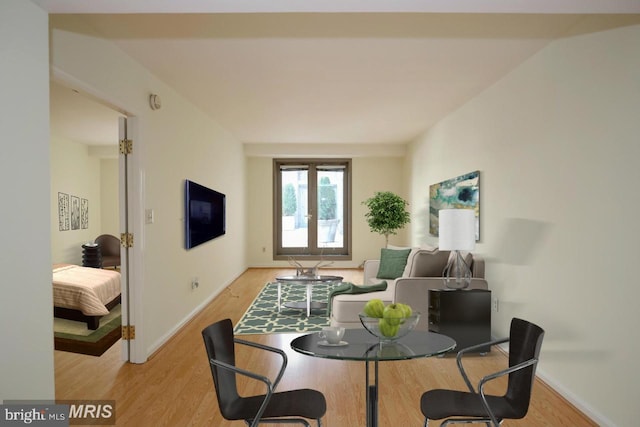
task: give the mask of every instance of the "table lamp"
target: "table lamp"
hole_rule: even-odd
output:
[[[472,274],[469,266],[465,261],[460,251],[472,251],[475,247],[475,238],[476,234],[475,225],[475,214],[474,210],[468,209],[443,209],[439,211],[439,250],[449,250],[453,252],[443,272],[443,279],[446,287],[454,289],[462,289],[467,288],[470,284]]]

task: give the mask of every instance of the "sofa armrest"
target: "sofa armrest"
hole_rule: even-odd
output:
[[[441,289],[445,288],[442,277],[433,278],[427,278],[416,277],[412,278],[398,278],[395,285],[394,302],[407,304],[411,306],[414,311],[422,314],[416,327],[417,330],[428,330],[429,326],[429,289]],[[479,278],[472,278],[469,289],[489,289],[486,280]]]
[[[374,278],[375,279],[379,270],[380,260],[377,259],[373,260],[365,260],[363,267],[364,268],[363,275],[363,285],[369,285],[375,282]]]
[[[475,278],[485,278],[485,260],[481,257],[477,255],[473,255],[473,262],[471,270],[472,270],[472,277]]]

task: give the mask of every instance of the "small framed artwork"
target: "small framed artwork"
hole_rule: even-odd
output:
[[[479,203],[480,192],[479,183],[479,171],[475,171],[457,177],[446,180],[436,184],[432,184],[429,189],[429,198],[430,202],[429,211],[429,231],[431,235],[438,236],[439,224],[439,210],[444,209],[470,209],[474,210],[476,219],[476,241],[480,240]]]
[[[81,212],[80,216],[81,228],[84,229],[88,229],[89,222],[88,221],[88,210],[89,206],[88,203],[88,199],[81,198]]]
[[[70,209],[71,215],[71,230],[76,230],[80,229],[80,198],[76,196],[71,196],[71,205]]]
[[[66,231],[70,229],[69,202],[69,195],[65,193],[59,192],[58,195],[58,207],[59,227],[59,231]]]

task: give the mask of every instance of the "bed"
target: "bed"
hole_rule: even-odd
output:
[[[100,318],[106,314],[121,301],[121,277],[118,271],[86,267],[68,264],[58,264],[53,266],[53,291],[54,317],[86,322],[89,329],[94,330],[98,328]]]

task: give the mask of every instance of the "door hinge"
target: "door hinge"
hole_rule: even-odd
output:
[[[133,141],[129,139],[123,139],[119,141],[119,148],[120,154],[126,155],[130,155],[132,153],[133,145]]]
[[[123,325],[122,328],[122,339],[125,340],[134,340],[135,338],[135,326],[133,325],[128,325],[130,326]]]
[[[131,233],[121,233],[121,243],[122,247],[126,248],[130,248],[133,247],[133,241],[134,243],[133,234]]]

